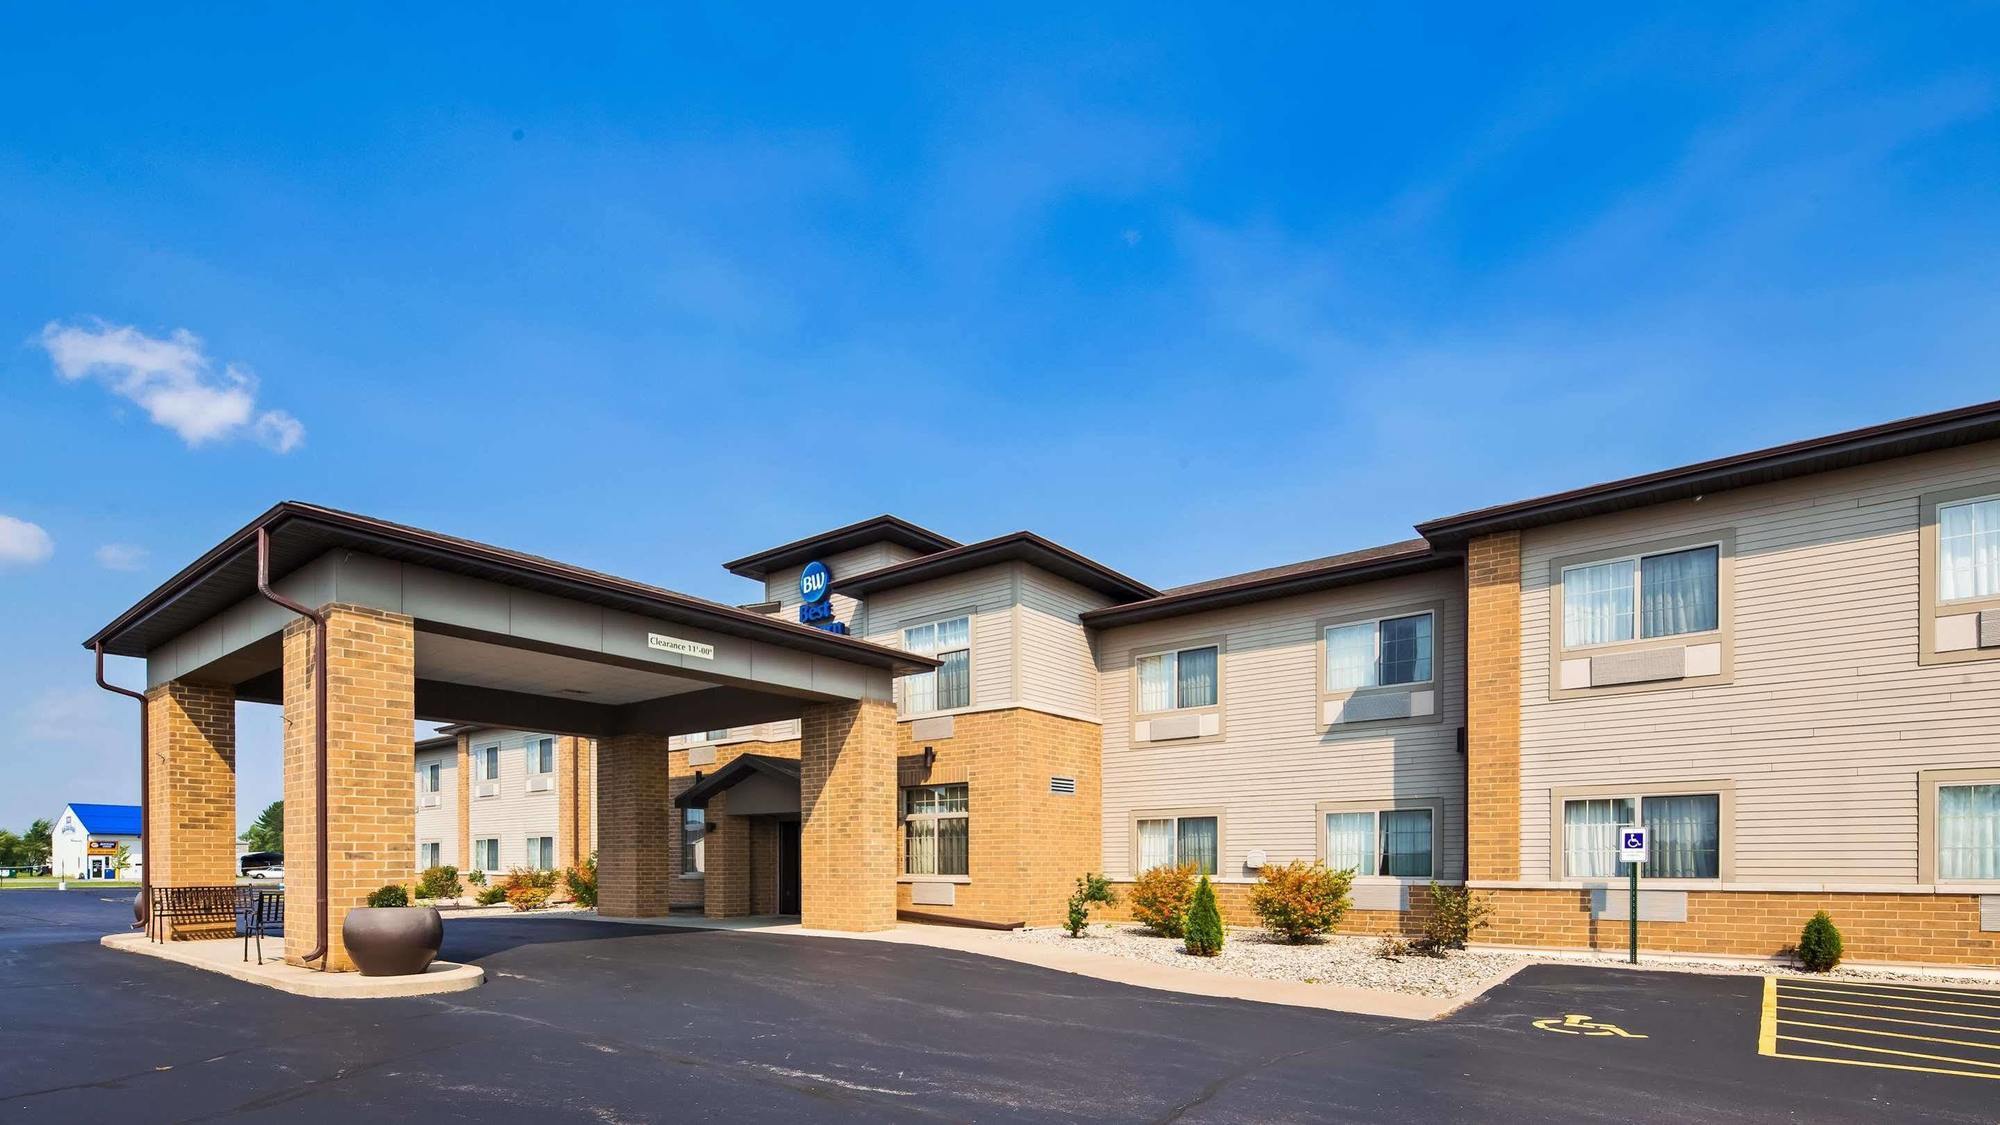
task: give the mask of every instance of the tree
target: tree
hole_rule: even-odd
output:
[[[121,842],[117,846],[112,857],[112,864],[114,877],[123,873],[131,864],[131,854],[130,847],[126,844]]]
[[[0,867],[27,866],[25,845],[21,838],[11,831],[0,829]]]
[[[1072,937],[1079,937],[1088,923],[1088,911],[1091,904],[1115,905],[1117,899],[1106,878],[1101,875],[1087,873],[1077,879],[1076,888],[1068,900],[1066,919],[1064,927]]]
[[[52,852],[53,824],[48,818],[34,820],[22,838],[24,849],[22,858],[27,864],[39,866],[48,862]]]
[[[1187,953],[1198,956],[1215,956],[1220,953],[1224,942],[1224,929],[1213,890],[1205,873],[1196,887],[1185,923],[1184,946]]]
[[[256,820],[241,836],[241,840],[251,851],[266,851],[282,853],[284,846],[283,834],[284,824],[284,801],[278,800],[266,807]]]

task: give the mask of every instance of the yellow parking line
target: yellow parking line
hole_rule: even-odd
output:
[[[1959,1000],[1939,999],[1926,996],[1913,996],[1889,993],[1880,993],[1851,989],[1824,987],[1804,987],[1794,984],[1791,991],[1820,994],[1836,994],[1862,996],[1878,999],[1887,999],[1917,1002],[1918,1001],[1962,1007],[1971,1007],[1985,1009],[2000,1010],[2000,1003],[1980,1003]]]
[[[1966,1018],[1980,1020],[2000,1021],[2000,1016],[1989,1016],[1972,1013],[1880,1004],[1834,999],[1812,999],[1806,1002],[1831,1004],[1847,1007],[1857,1007],[1878,1010],[1890,1010],[1931,1015],[1946,1015],[1956,1018]]]
[[[1925,994],[1945,994],[1977,997],[2000,1001],[2000,989],[1963,989],[1924,985],[1884,983],[1861,980],[1846,980],[1832,981],[1824,978],[1804,977],[1780,977],[1781,982],[1789,984],[1814,985],[1846,984],[1871,989],[1888,989]]]
[[[1964,1066],[1990,1067],[2000,1071],[2000,1062],[1985,1062],[1954,1057],[1934,1055],[1892,1048],[1881,1048],[1781,1034],[1777,1035],[1778,1041],[1802,1043],[1845,1050],[1859,1051],[1951,1063]]]
[[[1759,1053],[1763,1055],[1775,1055],[1775,1046],[1777,983],[1776,977],[1766,977],[1763,992],[1758,1047]]]
[[[1949,1029],[1984,1034],[2000,1034],[2000,1028],[1988,1028],[1886,1017],[1800,1007],[1781,1003],[1776,1006],[1779,1012],[1794,1012],[1851,1019],[1867,1020],[1873,1022],[1888,1022],[1903,1025],[1922,1026]]]
[[[1992,1074],[1970,1071],[1960,1071],[1941,1068],[1853,1059],[1847,1059],[1775,1053],[1771,1057],[1791,1060],[1916,1072],[1994,1080],[2000,1080],[2000,1074]]]
[[[1780,1018],[1780,1026],[1804,1027],[1858,1034],[1864,1034],[1935,1043],[1964,1046],[1989,1050],[2000,1050],[2000,1044],[1982,1043],[1883,1030],[1835,1025]],[[1980,1063],[1974,1065],[1994,1065]],[[1960,1060],[1970,1062],[1974,1060]]]

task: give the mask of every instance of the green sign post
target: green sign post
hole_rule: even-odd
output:
[[[1640,868],[1647,857],[1648,832],[1644,826],[1622,826],[1619,830],[1619,860],[1626,864],[1629,875],[1628,924],[1628,963],[1638,964],[1639,926],[1639,890]]]

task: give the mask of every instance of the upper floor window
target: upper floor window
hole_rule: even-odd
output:
[[[1937,511],[1939,563],[1938,596],[1940,601],[1947,601],[2000,596],[2000,497],[1939,505]]]
[[[728,738],[731,732],[731,728],[723,728],[723,729],[700,732],[687,735],[685,741],[691,744],[704,744],[720,742]]]
[[[425,792],[432,794],[438,794],[441,790],[441,773],[442,765],[438,762],[431,762],[425,768]]]
[[[1426,613],[1330,626],[1325,630],[1327,690],[1340,691],[1370,687],[1429,683],[1433,677],[1433,614]]]
[[[1154,712],[1214,706],[1218,697],[1218,647],[1211,645],[1143,656],[1138,659],[1140,712]]]
[[[1719,627],[1719,547],[1711,545],[1568,567],[1561,571],[1564,647],[1577,647],[1714,631]]]
[[[905,712],[913,714],[970,707],[970,636],[968,615],[906,628],[903,633],[903,647],[909,652],[934,657],[942,662],[942,666],[932,671],[906,677],[904,681]]]
[[[555,769],[555,739],[551,737],[530,738],[526,746],[526,758],[527,772],[531,775],[543,775],[552,774]]]
[[[489,746],[481,749],[480,753],[481,763],[481,769],[480,776],[482,780],[491,781],[498,780],[500,775],[500,746]]]

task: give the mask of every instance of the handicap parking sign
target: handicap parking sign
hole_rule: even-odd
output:
[[[1647,858],[1647,830],[1640,826],[1626,826],[1619,829],[1619,861],[1626,863],[1644,863]]]

